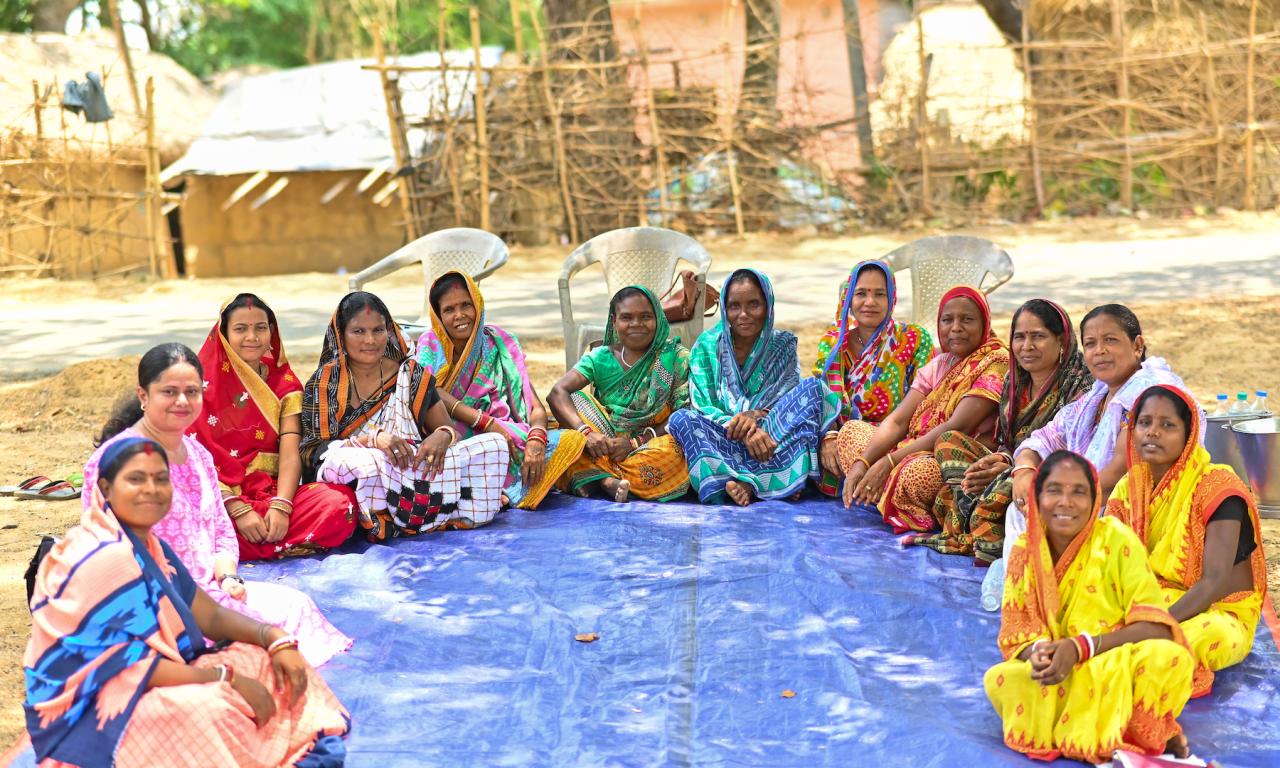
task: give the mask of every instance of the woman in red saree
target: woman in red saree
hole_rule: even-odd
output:
[[[268,559],[308,554],[340,545],[351,535],[355,525],[355,494],[348,486],[324,483],[300,484],[302,465],[300,454],[302,386],[287,360],[273,311],[254,294],[241,293],[225,306],[199,353],[206,377],[202,412],[195,425],[197,439],[212,454],[227,513],[235,524],[241,560]]]

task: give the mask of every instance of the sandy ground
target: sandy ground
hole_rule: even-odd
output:
[[[1020,276],[993,296],[999,330],[1004,333],[1013,307],[1031,294],[1057,297],[1077,319],[1096,297],[1129,301],[1141,317],[1152,354],[1164,355],[1203,400],[1220,391],[1260,388],[1280,391],[1280,240],[1267,235],[1280,231],[1280,217],[1232,215],[1215,219],[1165,222],[1118,220],[1048,223],[971,232],[1000,242],[1014,253]],[[0,373],[0,484],[39,474],[62,478],[80,469],[92,448],[92,438],[116,397],[130,390],[136,373],[137,337],[167,332],[138,308],[184,318],[174,335],[198,347],[221,300],[243,288],[286,298],[298,309],[283,319],[291,346],[295,368],[304,375],[314,368],[319,336],[345,281],[336,275],[305,275],[266,278],[145,284],[121,279],[100,284],[0,281],[0,347],[5,357]],[[21,655],[29,628],[22,575],[41,534],[60,534],[79,517],[79,502],[24,502],[0,496],[0,749],[23,729]],[[529,295],[536,285],[553,285],[564,250],[540,249],[517,252],[501,274],[506,282],[486,281],[484,289],[500,296],[491,318],[511,325],[524,337],[536,386],[543,393],[564,369],[555,299]],[[713,251],[732,253],[732,264],[761,265],[783,286],[840,276],[852,261],[887,250],[909,238],[897,233],[854,238],[814,239],[760,237],[711,245]],[[780,288],[779,324],[800,334],[802,361],[808,366],[834,300],[834,278],[816,293]],[[397,310],[413,311],[419,305],[421,289],[416,277],[377,288]],[[1280,589],[1280,521],[1270,519],[1263,524],[1273,590]],[[1086,277],[1106,270],[1108,262],[1129,279],[1107,279],[1107,289],[1083,290]],[[25,348],[40,351],[37,366],[14,355]],[[1180,274],[1199,261],[1211,279]],[[1150,264],[1151,253],[1164,253],[1168,259]],[[1139,254],[1127,261],[1113,254]]]

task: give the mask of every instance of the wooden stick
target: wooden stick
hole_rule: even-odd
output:
[[[491,230],[490,185],[486,107],[484,76],[481,59],[481,41],[478,9],[473,5],[469,11],[472,47],[474,55],[474,82],[476,129],[477,160],[480,183],[480,199],[481,229],[487,232]]]
[[[159,211],[160,205],[157,194],[159,183],[158,152],[155,145],[154,79],[149,77],[146,84],[146,97],[145,108],[147,151],[146,185],[147,195],[145,208],[150,236],[148,240],[149,262],[152,276],[157,278],[167,276],[161,272],[166,271],[168,277],[177,277],[176,261],[172,264],[160,265],[163,249],[162,234],[159,221]]]
[[[1256,113],[1254,76],[1255,72],[1257,0],[1252,0],[1250,7],[1249,28],[1249,40],[1247,52],[1246,77],[1246,132],[1244,138],[1245,166],[1244,173],[1245,177],[1244,204],[1245,210],[1254,211],[1256,207],[1254,184],[1255,167],[1254,144]]]
[[[642,32],[638,19],[633,19],[632,24],[635,37],[642,56],[642,69],[645,86],[646,108],[648,112],[659,194],[659,211],[660,221],[663,227],[668,227],[668,213],[670,209],[668,197],[668,177],[663,148],[662,130],[659,123],[651,73],[648,62],[647,51],[642,38]],[[641,226],[645,226],[644,199],[643,193],[640,198],[640,210]]]
[[[1113,40],[1119,59],[1117,73],[1117,94],[1121,110],[1121,137],[1124,144],[1124,153],[1121,183],[1121,204],[1126,211],[1133,212],[1133,158],[1130,143],[1132,112],[1129,105],[1129,76],[1127,58],[1127,35],[1124,16],[1123,0],[1111,0],[1111,15]]]
[[[1204,80],[1209,113],[1215,129],[1215,168],[1213,188],[1213,204],[1215,208],[1222,204],[1225,163],[1225,133],[1218,101],[1216,71],[1213,57],[1208,51],[1209,38],[1206,17],[1203,11],[1199,11],[1200,30],[1203,42],[1204,60],[1206,70]]]
[[[917,9],[915,17],[918,39],[918,62],[920,79],[917,102],[917,129],[921,169],[921,192],[922,200],[921,213],[925,216],[931,215],[931,194],[928,141],[929,137],[927,108],[928,92],[928,67],[925,49],[925,36],[922,19],[922,13]]]
[[[875,165],[874,141],[869,109],[869,101],[858,0],[842,0],[845,34],[853,102],[853,117],[856,126],[860,157],[863,165],[870,167]]]
[[[1039,215],[1043,216],[1046,205],[1046,199],[1042,174],[1038,136],[1039,129],[1036,106],[1033,90],[1032,65],[1028,44],[1030,40],[1028,7],[1024,6],[1022,14],[1021,35],[1021,52],[1024,80],[1024,104],[1034,192]]]
[[[520,0],[509,0],[512,22],[513,37],[517,55],[517,59],[522,65],[525,61],[525,52],[523,34],[523,27],[522,12]]]
[[[120,55],[123,60],[135,110],[135,114],[141,113],[143,109],[131,56],[127,43],[117,0],[107,0],[108,11],[110,15],[113,29]]]
[[[553,148],[564,215],[569,229],[570,242],[576,245],[579,241],[578,226],[572,192],[569,182],[567,156],[561,112],[554,98],[547,52],[547,40],[535,9],[530,16],[539,48],[539,71],[536,76],[541,80],[543,100],[553,126]]]
[[[392,80],[388,70],[380,69],[379,73],[393,152],[396,173],[412,164],[407,147],[404,122],[399,106],[398,84]],[[417,239],[420,235],[416,213],[412,198],[413,191],[412,174],[404,177],[405,183],[398,184],[398,196],[406,234],[406,241],[410,242]],[[385,65],[386,59],[385,47],[381,25],[375,23],[373,31],[373,40],[376,58],[380,66]]]

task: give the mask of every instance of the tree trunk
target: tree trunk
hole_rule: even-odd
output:
[[[158,46],[158,42],[153,20],[147,0],[136,0],[141,13],[142,26],[146,35],[149,50],[156,51]]]
[[[70,15],[80,4],[79,0],[36,0],[32,6],[33,31],[48,31],[62,33],[66,33],[66,25]]]
[[[741,179],[741,194],[742,218],[757,226],[771,224],[777,174],[777,157],[755,151],[759,147],[767,147],[776,144],[770,138],[781,118],[777,109],[780,26],[780,10],[777,0],[744,0],[747,51],[745,56],[742,92],[735,118],[735,158]]]

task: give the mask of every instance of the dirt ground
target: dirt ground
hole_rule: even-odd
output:
[[[128,392],[136,374],[136,356],[79,362],[48,378],[0,384],[0,455],[5,457],[0,483],[11,483],[39,473],[58,479],[80,470],[93,447],[92,439],[116,398]],[[1254,296],[1225,301],[1217,299],[1170,302],[1135,306],[1153,354],[1165,356],[1201,399],[1210,400],[1215,392],[1259,388],[1280,391],[1280,296]],[[80,502],[31,502],[0,496],[0,751],[23,729],[21,656],[29,629],[23,574],[41,534],[59,535],[79,518]],[[562,344],[559,338],[526,339],[532,373],[538,390],[544,393],[563,369]],[[1280,520],[1264,521],[1264,542],[1268,556],[1273,604],[1280,585]],[[131,289],[126,281],[94,287],[74,286],[59,301],[75,301],[77,296],[126,297]],[[789,328],[800,335],[802,363],[810,364],[823,323],[815,322]],[[315,358],[291,353],[296,371],[305,376],[314,368]],[[1052,224],[1040,228],[1022,227],[1031,235],[1053,237]],[[47,297],[8,294],[10,300],[37,301]],[[1007,334],[1009,317],[997,317],[997,330]],[[1068,306],[1071,316],[1078,318],[1087,307]],[[521,266],[532,271],[531,256]],[[1182,225],[1175,223],[1159,225],[1174,229]],[[824,302],[819,317],[828,311]]]

